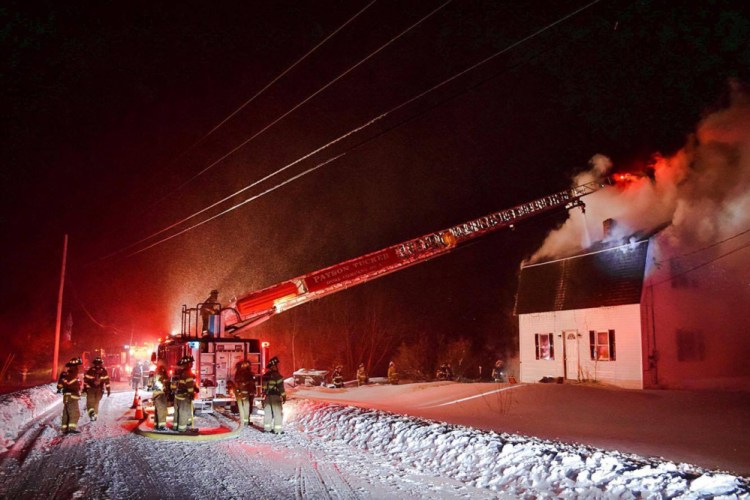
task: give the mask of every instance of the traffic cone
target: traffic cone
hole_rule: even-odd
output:
[[[134,396],[134,399],[132,404],[131,409],[136,409],[139,401],[140,399],[138,395],[138,389],[136,388]]]
[[[140,420],[144,419],[144,413],[140,397],[138,397],[137,400],[137,404],[135,414],[135,419]]]

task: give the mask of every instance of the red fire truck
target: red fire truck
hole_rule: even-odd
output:
[[[255,339],[241,339],[238,334],[265,321],[274,315],[302,304],[446,254],[462,244],[504,228],[511,228],[520,221],[557,209],[570,209],[584,206],[581,198],[612,184],[614,179],[608,177],[593,181],[535,200],[377,251],[252,292],[236,299],[226,307],[215,304],[198,304],[193,309],[183,305],[181,334],[163,342],[158,346],[157,358],[166,360],[169,370],[176,371],[176,363],[183,356],[189,354],[194,357],[196,370],[201,382],[200,397],[196,407],[209,409],[215,403],[228,404],[231,399],[230,393],[234,364],[241,359],[249,359],[256,373],[261,373],[268,358],[268,346]],[[203,330],[201,311],[205,305],[214,310],[208,318],[208,328]]]

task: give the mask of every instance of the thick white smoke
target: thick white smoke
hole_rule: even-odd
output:
[[[731,87],[731,99],[728,107],[705,117],[680,151],[670,157],[654,156],[653,175],[638,178],[624,187],[606,188],[584,198],[586,213],[575,208],[561,227],[552,231],[531,258],[532,262],[570,255],[582,251],[595,242],[603,239],[602,221],[610,218],[616,221],[615,231],[607,239],[626,237],[640,231],[650,231],[665,223],[671,223],[659,236],[661,244],[683,252],[702,247],[733,237],[750,228],[750,98],[739,84]],[[589,181],[609,171],[612,165],[609,159],[597,154],[591,161],[591,169],[577,176],[573,181],[574,186]]]

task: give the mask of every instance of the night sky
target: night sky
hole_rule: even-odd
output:
[[[518,2],[468,1],[441,2],[351,1],[183,2],[176,4],[108,2],[5,2],[0,6],[2,199],[2,357],[33,340],[48,348],[52,341],[64,233],[70,237],[63,315],[74,318],[72,351],[157,338],[179,325],[180,305],[200,303],[215,287],[221,301],[449,226],[564,189],[595,153],[607,155],[621,171],[640,167],[656,152],[668,153],[680,148],[704,114],[726,104],[728,81],[750,82],[750,11],[745,2],[562,1]],[[339,349],[341,330],[355,330],[374,317],[395,335],[395,345],[423,335],[437,343],[464,338],[491,356],[514,349],[515,333],[512,312],[519,264],[565,216],[542,217],[480,240],[449,255],[290,311],[256,329],[284,353],[292,330],[305,351],[305,339],[322,339]],[[138,242],[192,215],[385,114],[383,118],[299,162],[266,181],[145,242]],[[340,154],[344,156],[216,219],[147,249],[143,249]],[[324,364],[336,361],[322,354],[307,358]],[[308,52],[348,21],[347,25],[304,58]]]

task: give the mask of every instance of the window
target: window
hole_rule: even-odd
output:
[[[589,330],[590,342],[590,354],[592,360],[601,361],[613,361],[616,359],[615,338],[615,330],[599,331]]]
[[[677,357],[678,361],[701,361],[705,359],[705,346],[702,332],[696,331],[678,329],[676,333],[677,349]]]
[[[554,360],[554,352],[553,333],[546,333],[544,334],[535,334],[536,359],[550,360]]]

